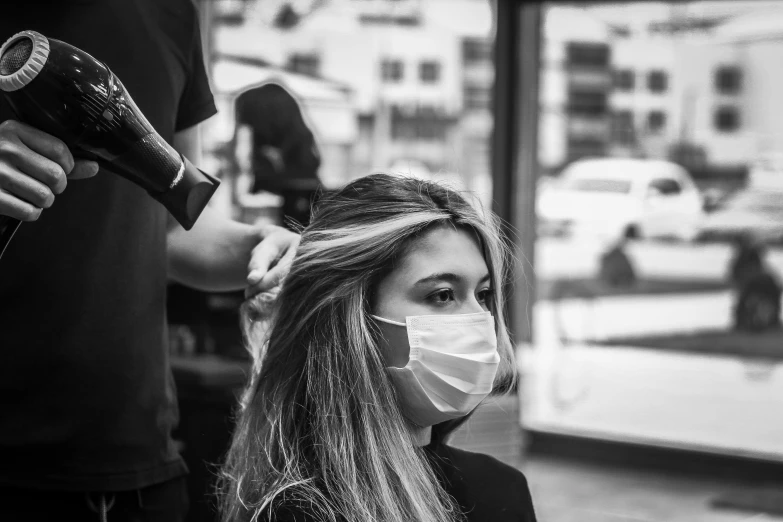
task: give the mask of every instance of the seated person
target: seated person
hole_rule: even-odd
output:
[[[247,391],[224,469],[221,505],[223,521],[321,521],[360,522],[535,521],[535,516],[526,479],[519,471],[491,457],[450,447],[447,438],[489,393],[507,391],[513,383],[512,347],[503,318],[505,251],[495,219],[481,214],[457,192],[423,180],[376,174],[355,181],[319,201],[284,283],[275,301],[259,299],[250,311],[249,345],[261,358]]]

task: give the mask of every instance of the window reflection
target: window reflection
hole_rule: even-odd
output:
[[[766,458],[783,459],[783,417],[772,413],[783,409],[783,350],[770,351],[770,343],[783,347],[780,289],[783,276],[783,106],[783,75],[772,72],[783,59],[783,25],[769,21],[783,19],[783,10],[772,2],[706,2],[567,5],[552,3],[546,8],[540,94],[536,264],[538,296],[534,314],[531,385],[524,392],[527,429],[704,449],[729,454],[744,452]],[[772,368],[761,384],[742,369],[762,358]]]
[[[318,175],[325,187],[335,187],[374,170],[399,169],[400,173],[446,180],[460,187],[478,191],[486,204],[490,204],[489,142],[492,130],[491,97],[494,74],[492,51],[494,39],[492,6],[490,0],[373,1],[359,0],[286,2],[214,0],[211,34],[212,76],[221,114],[210,124],[205,140],[217,163],[235,154],[235,128],[231,116],[236,98],[246,90],[272,81],[286,88],[299,102],[305,120],[312,129],[322,158]],[[223,167],[229,175],[238,166],[226,163]]]

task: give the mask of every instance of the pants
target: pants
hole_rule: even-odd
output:
[[[95,522],[184,522],[188,507],[186,480],[182,477],[138,490],[108,493],[67,492],[24,489],[11,486],[0,486],[0,520],[10,522],[58,522],[62,521]]]

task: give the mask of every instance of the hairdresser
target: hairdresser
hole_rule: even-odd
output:
[[[207,208],[191,231],[185,232],[146,191],[114,174],[100,171],[95,163],[77,160],[56,138],[14,120],[9,107],[0,96],[0,214],[35,223],[22,225],[0,261],[0,476],[0,520],[18,522],[63,520],[123,522],[182,521],[187,510],[186,467],[170,435],[179,418],[167,352],[165,302],[169,279],[207,292],[245,289],[248,296],[277,285],[298,243],[297,235],[276,227],[253,227],[226,220]],[[77,46],[107,64],[120,79],[157,132],[195,164],[200,164],[199,124],[216,112],[204,67],[197,12],[190,0],[67,0],[3,2],[0,14],[0,40],[27,28]]]

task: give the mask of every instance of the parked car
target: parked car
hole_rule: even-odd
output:
[[[558,182],[550,186],[539,195],[537,203],[538,227],[539,235],[570,236],[597,235],[611,239],[623,237],[632,238],[677,238],[688,241],[694,238],[704,215],[702,197],[687,171],[678,165],[667,161],[620,158],[583,159],[573,163],[563,171]]]
[[[755,188],[738,191],[730,197],[717,209],[706,217],[701,224],[696,239],[703,242],[734,242],[742,236],[749,237],[766,244],[783,245],[783,189],[779,190]]]

